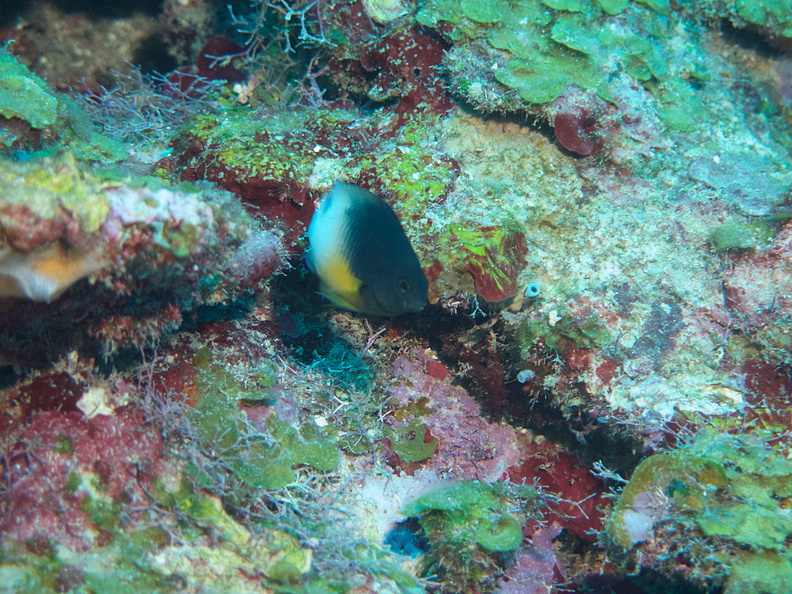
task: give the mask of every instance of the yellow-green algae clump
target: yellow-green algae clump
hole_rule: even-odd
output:
[[[462,480],[429,492],[405,505],[401,514],[417,518],[431,546],[421,561],[420,573],[440,582],[451,591],[488,591],[503,569],[498,565],[505,558],[501,555],[519,548],[523,541],[523,528],[527,519],[536,517],[544,502],[539,491],[533,486],[498,482],[491,484],[470,480]]]
[[[0,184],[4,190],[0,200],[0,224],[14,224],[13,213],[7,208],[13,205],[24,206],[36,219],[51,220],[70,218],[78,222],[81,230],[88,235],[98,231],[107,218],[111,208],[105,188],[111,185],[118,185],[117,181],[110,182],[103,180],[86,167],[80,165],[70,152],[59,155],[27,161],[0,160]]]

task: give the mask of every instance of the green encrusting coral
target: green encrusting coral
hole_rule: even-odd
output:
[[[6,118],[16,117],[29,123],[32,128],[41,129],[56,122],[58,115],[58,102],[54,95],[48,88],[43,80],[28,70],[25,66],[21,64],[5,49],[0,49],[0,115]]]
[[[500,0],[482,2],[445,0],[430,0],[421,6],[416,19],[425,26],[441,29],[456,45],[453,56],[447,63],[457,87],[465,96],[474,82],[464,69],[469,54],[484,51],[490,58],[494,79],[514,91],[528,104],[542,104],[552,102],[563,94],[569,85],[594,93],[605,101],[616,102],[626,88],[623,76],[627,75],[630,84],[644,84],[654,94],[659,114],[669,127],[682,130],[692,128],[696,118],[706,114],[706,108],[696,94],[696,86],[709,77],[703,61],[696,49],[701,33],[684,25],[684,17],[671,11],[669,2],[651,1],[644,2],[573,0],[529,0],[517,3]],[[499,97],[500,104],[489,108],[510,109],[509,100]],[[519,105],[511,102],[511,109],[519,109]]]
[[[725,592],[746,594],[787,591],[792,587],[792,556],[788,544],[792,531],[792,514],[787,503],[792,496],[792,462],[757,435],[736,435],[720,433],[713,429],[697,436],[689,445],[669,453],[650,456],[637,467],[614,508],[607,526],[608,539],[619,549],[626,551],[643,542],[652,540],[660,526],[672,522],[682,550],[702,550],[699,569],[703,571],[717,563],[726,568]]]

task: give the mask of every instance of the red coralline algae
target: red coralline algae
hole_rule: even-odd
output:
[[[621,367],[621,363],[613,359],[606,358],[598,367],[597,365],[595,372],[597,377],[603,385],[609,384],[616,376],[617,372]]]
[[[86,385],[65,371],[51,371],[37,375],[26,381],[18,384],[9,390],[5,400],[12,406],[5,405],[6,410],[18,410],[14,413],[19,419],[29,420],[36,412],[47,411],[55,411],[66,412],[77,411],[77,402],[80,398]]]
[[[429,360],[426,365],[426,370],[427,374],[436,379],[442,382],[446,379],[447,375],[447,368],[443,364],[438,361],[433,360]]]
[[[461,363],[469,367],[468,374],[472,381],[475,392],[483,395],[484,400],[482,404],[487,412],[498,415],[503,413],[506,407],[509,391],[505,383],[507,373],[503,358],[503,353],[499,350],[495,334],[490,334],[474,345],[460,344],[450,341],[450,348],[457,349],[453,354]]]
[[[579,113],[558,113],[554,119],[554,129],[558,142],[566,149],[583,156],[591,155],[601,148],[601,143],[595,135],[597,124],[595,118]]]
[[[406,113],[415,109],[419,103],[426,102],[436,111],[445,112],[453,106],[450,100],[437,71],[447,48],[438,41],[420,32],[414,27],[397,29],[380,40],[377,45],[361,57],[360,63],[364,71],[375,74],[374,83],[367,94],[375,101],[382,101],[392,98],[399,98],[399,102],[395,109],[395,113]]]
[[[550,112],[554,114],[552,121],[557,140],[562,147],[581,156],[587,156],[597,153],[602,149],[606,139],[606,128],[610,129],[608,134],[613,135],[614,124],[605,125],[605,115],[614,109],[592,94],[571,91],[558,98],[552,105]]]
[[[21,542],[43,539],[79,552],[86,551],[100,543],[100,528],[86,511],[90,508],[85,498],[100,497],[104,501],[120,506],[147,506],[150,502],[145,492],[154,476],[173,475],[175,471],[162,459],[162,441],[156,430],[146,424],[142,411],[125,408],[117,410],[113,416],[99,415],[87,420],[81,412],[39,412],[18,437],[18,443],[26,445],[26,457],[18,456],[8,470],[8,491],[0,520],[0,532]],[[129,521],[133,523],[135,514],[129,511]]]
[[[775,431],[779,428],[786,428],[792,425],[792,377],[778,366],[762,361],[753,359],[746,361],[738,370],[744,375],[745,381],[747,407],[740,413],[734,415],[747,433],[749,427],[760,429],[769,429]]]
[[[229,56],[242,54],[245,48],[222,37],[213,37],[206,42],[199,52],[196,62],[199,76],[211,80],[225,80],[231,83],[242,82],[245,77],[244,73],[234,66],[232,62],[219,59],[225,56]]]
[[[544,521],[557,524],[580,538],[594,541],[597,532],[603,530],[603,520],[606,512],[602,509],[605,502],[604,495],[606,491],[604,484],[591,474],[591,469],[583,465],[578,458],[542,437],[531,441],[523,438],[521,446],[521,462],[508,470],[507,475],[510,480],[516,483],[537,481],[544,489],[546,493],[559,498],[544,515]]]

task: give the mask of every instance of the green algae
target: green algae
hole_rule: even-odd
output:
[[[241,108],[228,110],[222,116],[204,115],[196,117],[189,132],[206,145],[214,166],[232,170],[239,179],[259,178],[283,183],[293,181],[304,185],[312,174],[328,185],[338,178],[372,177],[384,189],[384,193],[393,195],[394,208],[404,221],[419,220],[427,207],[443,197],[457,173],[455,163],[436,154],[432,147],[438,133],[435,126],[437,117],[427,114],[411,115],[395,134],[395,138],[374,151],[367,150],[351,137],[350,128],[354,127],[362,138],[394,123],[375,115],[365,119],[353,111],[334,109],[275,111],[266,115]]]
[[[5,48],[0,48],[0,116],[8,118],[18,118],[28,123],[32,128],[41,129],[56,123],[58,116],[58,102],[54,94],[41,78],[29,71],[27,67],[22,64]]]
[[[502,17],[504,10],[508,9],[508,3],[503,0],[485,0],[481,1],[471,0],[460,0],[460,7],[463,13],[471,20],[480,23],[491,23],[498,22]]]
[[[296,480],[294,466],[307,465],[321,472],[332,471],[338,466],[340,455],[335,439],[329,432],[309,423],[297,428],[272,415],[266,420],[266,431],[253,431],[249,428],[246,415],[240,406],[243,401],[267,399],[263,394],[252,394],[240,387],[228,371],[221,365],[212,361],[211,353],[205,348],[196,354],[195,363],[199,371],[197,381],[198,391],[197,402],[187,411],[187,415],[199,438],[212,445],[213,449],[235,475],[249,487],[257,489],[281,489]],[[211,484],[211,477],[201,477],[199,472],[197,478],[204,484]]]
[[[82,480],[79,474],[74,472],[70,472],[67,478],[67,480],[64,486],[64,490],[66,493],[73,494],[79,487],[82,481]]]
[[[572,61],[563,57],[537,55],[537,59],[528,62],[521,60],[511,60],[504,69],[498,70],[495,75],[496,79],[503,84],[516,90],[527,103],[547,103],[554,100],[560,96],[568,84],[572,84],[575,79],[568,71],[568,67]]]
[[[443,585],[449,591],[481,591],[502,572],[500,565],[508,557],[508,553],[520,547],[523,540],[523,525],[530,518],[539,517],[540,507],[543,503],[539,491],[532,486],[503,483],[488,484],[470,480],[462,480],[432,491],[405,505],[401,511],[403,515],[417,518],[430,546],[420,564],[420,573]]]
[[[711,18],[717,16],[729,18],[736,27],[755,26],[763,29],[772,36],[792,37],[792,0],[709,0],[702,2],[695,2],[691,0],[683,0],[678,4],[690,10],[698,9]]]
[[[111,533],[117,531],[121,526],[120,522],[122,507],[120,503],[104,497],[85,495],[82,500],[81,508],[91,521],[97,530],[110,532]]]
[[[73,441],[69,436],[61,434],[57,434],[54,449],[55,452],[60,454],[67,455],[74,455],[74,445]]]
[[[689,83],[682,80],[671,80],[655,88],[655,94],[659,101],[656,107],[658,114],[663,122],[671,129],[686,132],[694,130],[706,114],[706,108]]]
[[[475,74],[476,52],[471,47],[485,48],[497,60],[497,51],[505,53],[505,66],[491,68],[495,80],[518,94],[526,106],[547,104],[562,96],[571,87],[576,87],[614,103],[625,89],[621,75],[625,73],[633,78],[632,84],[643,84],[656,98],[661,119],[672,129],[689,130],[707,111],[696,90],[687,84],[691,77],[702,80],[708,76],[699,50],[701,30],[687,25],[683,14],[672,11],[668,0],[649,0],[631,3],[626,0],[607,0],[600,2],[585,0],[530,0],[516,4],[494,0],[482,3],[431,0],[421,5],[416,18],[426,27],[439,28],[455,43],[454,54],[456,62],[470,64],[471,76],[481,78],[481,74]],[[480,106],[492,111],[510,108],[506,93],[493,88],[491,105]],[[470,78],[455,71],[461,93],[466,94],[471,87]]]
[[[113,499],[101,493],[95,476],[72,473],[74,486],[67,485],[66,492],[81,495],[80,508],[90,521],[94,531],[102,536],[103,544],[80,553],[64,547],[51,547],[44,556],[31,555],[12,542],[5,542],[0,549],[0,572],[4,587],[11,587],[16,591],[50,591],[66,567],[88,591],[115,592],[172,592],[175,583],[200,585],[215,582],[218,575],[239,570],[250,576],[261,575],[275,583],[289,583],[302,579],[312,567],[312,550],[300,546],[298,539],[279,530],[260,528],[254,536],[229,516],[220,500],[196,488],[185,474],[173,489],[157,475],[146,493],[152,505],[140,507],[130,518],[129,502],[124,493]],[[134,519],[140,527],[131,529],[125,525]],[[245,591],[238,585],[230,591]],[[208,535],[212,545],[206,545]],[[178,582],[172,581],[178,573]]]
[[[760,594],[792,591],[792,561],[772,551],[766,551],[756,554],[740,555],[731,570],[729,579],[724,590],[724,594]]]
[[[641,542],[651,539],[655,525],[672,520],[679,528],[679,534],[686,534],[686,546],[703,546],[712,551],[712,556],[730,569],[725,592],[767,592],[766,583],[789,583],[792,563],[787,544],[792,534],[792,515],[785,503],[792,494],[792,462],[757,435],[733,435],[712,429],[699,435],[686,447],[667,453],[650,456],[639,465],[618,500],[607,525],[607,534],[611,542],[624,551]]]
[[[150,592],[154,594],[172,592],[174,587],[170,576],[164,576],[150,571],[145,558],[146,551],[130,544],[119,548],[115,544],[92,552],[76,553],[62,547],[51,557],[38,556],[31,553],[7,553],[0,561],[0,582],[3,588],[10,592],[46,592],[57,591],[56,585],[64,569],[72,569],[80,577],[81,585],[68,591],[83,592],[103,592],[125,594],[132,592]]]
[[[274,362],[269,360],[264,360],[259,362],[258,366],[254,372],[254,377],[258,387],[266,389],[271,388],[278,382],[278,368]]]
[[[67,570],[79,578],[80,585],[68,591],[121,593],[136,592],[162,593],[194,588],[198,591],[215,591],[219,579],[223,579],[224,590],[233,592],[250,591],[251,585],[264,578],[272,585],[293,583],[303,578],[312,568],[312,550],[300,546],[297,539],[279,530],[264,529],[253,537],[239,542],[221,540],[211,545],[197,544],[187,547],[175,545],[159,528],[151,527],[127,533],[118,532],[111,544],[84,552],[76,552],[64,547],[56,547],[50,555],[38,556],[16,547],[3,548],[0,556],[0,579],[3,587],[15,592],[36,592],[57,591],[59,579]],[[248,580],[235,577],[238,572],[252,577]]]
[[[100,161],[115,162],[124,158],[127,154],[122,145],[98,132],[85,113],[69,97],[51,90],[43,80],[18,61],[6,48],[0,48],[0,117],[8,119],[14,118],[25,122],[31,129],[48,131],[43,137],[41,149],[28,155],[52,155],[65,147],[79,158],[88,161]],[[8,132],[0,124],[0,148],[29,148],[24,139]]]
[[[448,244],[449,261],[474,275],[478,295],[489,301],[501,301],[515,295],[517,291],[517,276],[524,266],[525,238],[521,228],[512,220],[504,219],[501,225],[483,227],[479,225],[456,223],[449,224],[446,231],[451,233],[449,238],[441,236],[438,241],[439,245]]]
[[[193,201],[193,209],[204,197],[204,203],[212,208],[213,216],[218,220],[233,216],[240,221],[250,221],[241,206],[216,192],[205,188],[202,190],[191,184],[173,187],[163,180],[148,176],[133,176],[126,172],[94,169],[81,161],[70,151],[63,151],[55,155],[22,161],[0,158],[0,183],[5,189],[0,201],[0,222],[12,227],[18,223],[20,208],[40,220],[53,220],[62,223],[76,221],[82,234],[88,235],[100,232],[108,218],[114,201],[122,201],[122,211],[129,209],[140,224],[153,215],[160,220],[145,222],[153,232],[152,241],[179,258],[187,258],[204,239],[206,222],[197,215],[171,223],[166,204],[175,192],[182,192],[189,195],[201,192],[203,196],[189,196]],[[140,200],[128,201],[129,191],[138,190]],[[165,199],[158,196],[158,190],[166,190]]]
[[[515,340],[522,353],[526,353],[541,339],[545,347],[564,353],[568,348],[575,347],[593,349],[600,349],[612,344],[616,336],[611,324],[593,311],[587,315],[576,317],[568,315],[563,311],[559,311],[559,320],[552,325],[548,324],[547,320],[529,317],[521,321],[515,330]]]
[[[184,525],[182,529],[189,529],[185,536],[196,537],[209,530],[222,537],[225,541],[236,543],[246,542],[249,537],[249,533],[229,516],[223,507],[221,501],[217,498],[206,494],[196,488],[186,475],[183,475],[177,490],[168,489],[159,477],[155,477],[152,487],[151,494],[161,508],[167,509],[178,510],[180,514],[189,517],[191,526]],[[189,528],[193,529],[190,533]]]
[[[638,2],[645,5],[654,11],[660,14],[664,15],[668,15],[671,11],[670,0],[635,0]]]
[[[109,215],[110,207],[104,184],[77,161],[71,153],[66,152],[56,156],[28,161],[13,161],[0,158],[0,183],[5,189],[0,206],[20,205],[40,219],[54,219],[70,217],[78,221],[82,230],[89,234],[98,231]]]
[[[466,540],[473,541],[490,551],[510,551],[520,546],[523,538],[522,527],[515,517],[507,511],[507,501],[495,486],[475,481],[461,481],[453,485],[438,489],[407,504],[402,510],[402,514],[409,517],[419,517],[422,525],[432,540],[441,539]]]
[[[773,243],[775,232],[773,225],[767,220],[758,219],[754,221],[742,221],[734,220],[726,222],[713,230],[710,235],[709,239],[714,251],[719,252],[725,252],[731,250],[739,250],[760,249],[768,247]]]
[[[438,139],[437,118],[429,114],[413,114],[404,123],[395,137],[391,146],[369,154],[364,153],[352,166],[359,169],[364,174],[370,176],[383,186],[385,195],[392,195],[393,207],[405,225],[416,233],[427,232],[428,226],[417,228],[416,223],[423,220],[427,207],[442,202],[459,170],[455,162],[434,150]]]
[[[433,437],[427,442],[425,438],[427,432],[426,425],[417,420],[413,420],[405,426],[385,427],[384,435],[390,440],[393,451],[403,460],[407,462],[419,462],[427,459],[433,455],[437,450],[438,442],[437,438]]]
[[[602,8],[603,11],[610,15],[617,15],[621,13],[629,4],[629,0],[597,0],[598,5]]]
[[[346,136],[350,126],[354,124],[356,117],[354,112],[343,110],[318,109],[310,110],[274,111],[265,117],[247,108],[227,109],[222,116],[210,115],[196,116],[188,132],[206,144],[208,153],[212,155],[213,164],[220,168],[233,170],[238,178],[260,178],[276,180],[281,184],[288,181],[305,182],[319,159],[338,158],[333,141],[340,135]]]

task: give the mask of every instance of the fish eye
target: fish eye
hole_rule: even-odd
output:
[[[405,293],[409,291],[410,289],[410,285],[406,280],[402,279],[401,278],[398,285],[400,290]]]

